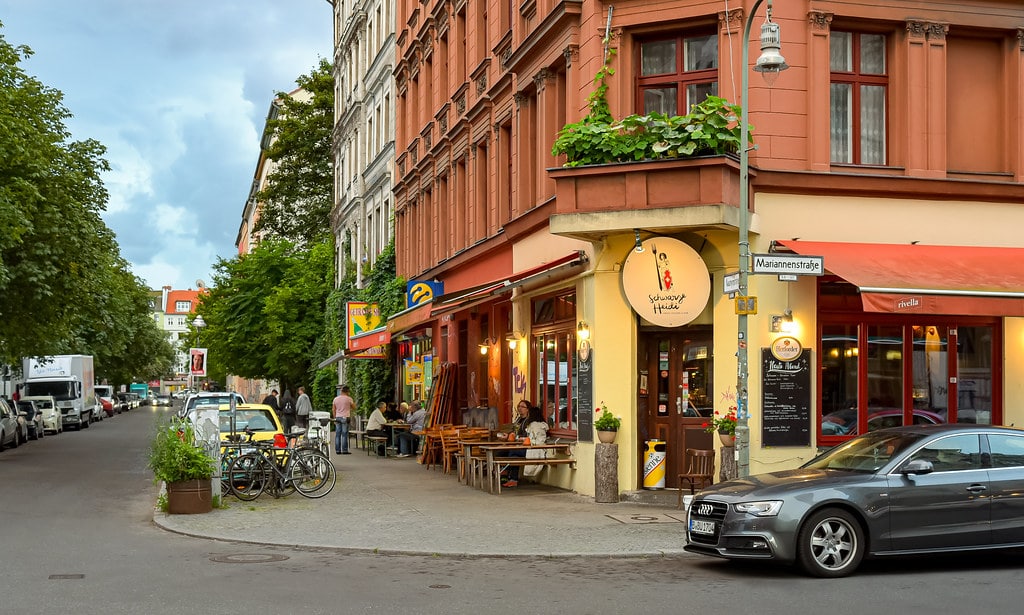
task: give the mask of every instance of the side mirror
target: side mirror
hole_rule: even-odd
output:
[[[930,461],[923,459],[914,459],[905,464],[900,470],[900,473],[904,475],[913,474],[922,475],[932,473],[934,470],[933,465]]]

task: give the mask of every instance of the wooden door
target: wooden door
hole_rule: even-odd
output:
[[[638,383],[637,400],[640,447],[639,459],[641,488],[647,441],[655,439],[666,442],[666,487],[678,488],[678,474],[685,472],[685,448],[713,449],[713,434],[705,433],[703,425],[713,412],[713,351],[712,328],[704,325],[674,329],[641,330],[638,347]]]

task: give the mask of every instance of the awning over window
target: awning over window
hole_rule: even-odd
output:
[[[1024,249],[1014,248],[825,242],[786,240],[775,243],[802,255],[824,256],[824,269],[859,287],[865,311],[890,313],[1010,316],[1024,316]]]
[[[366,350],[376,346],[387,345],[390,341],[390,334],[385,325],[377,328],[349,338],[348,343],[348,349],[350,353],[353,353]]]
[[[427,302],[407,309],[390,316],[385,326],[389,334],[393,337],[424,324],[430,320],[431,303]]]

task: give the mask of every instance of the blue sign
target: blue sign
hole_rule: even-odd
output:
[[[430,303],[437,296],[444,294],[444,286],[443,282],[430,281],[426,280],[412,280],[407,283],[407,299],[406,304],[408,308]]]

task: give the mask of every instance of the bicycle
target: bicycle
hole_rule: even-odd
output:
[[[308,498],[320,498],[331,492],[336,484],[337,474],[329,458],[318,450],[306,447],[275,449],[272,444],[257,443],[258,451],[246,453],[232,460],[228,470],[228,483],[235,496],[244,501],[254,500],[265,491],[269,491],[274,497],[281,497],[295,491]]]

